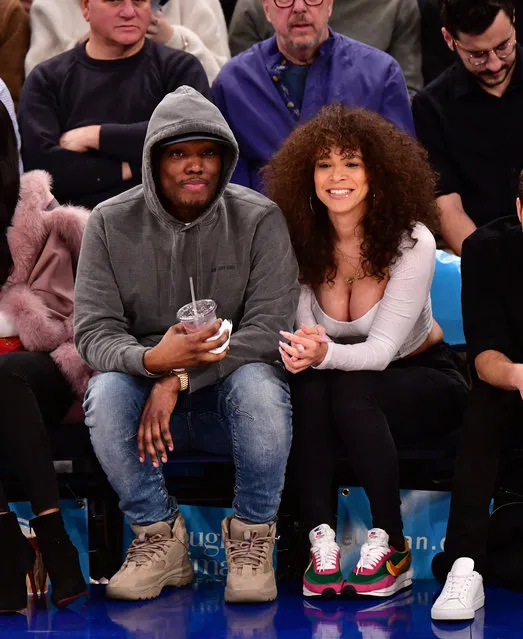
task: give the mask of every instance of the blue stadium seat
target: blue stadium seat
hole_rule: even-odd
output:
[[[464,350],[465,342],[463,327],[461,304],[461,258],[441,250],[436,251],[436,264],[431,293],[433,312],[435,318],[443,330],[445,340],[452,346],[458,350]]]

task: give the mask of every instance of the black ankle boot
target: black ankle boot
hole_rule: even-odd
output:
[[[59,512],[49,514],[37,517],[30,522],[36,534],[39,548],[42,555],[44,566],[48,572],[52,587],[51,600],[59,608],[64,607],[83,595],[87,595],[87,588],[80,567],[78,552],[72,543],[65,529],[62,517]]]
[[[4,614],[18,611],[27,607],[27,598],[26,575],[31,573],[35,562],[35,552],[30,543],[21,531],[16,514],[11,512],[0,516],[0,574],[0,613]]]

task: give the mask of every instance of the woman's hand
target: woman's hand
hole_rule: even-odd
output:
[[[158,380],[153,387],[144,408],[139,426],[137,440],[140,463],[144,463],[148,452],[154,467],[159,467],[158,454],[163,464],[167,462],[166,446],[171,453],[174,449],[174,445],[170,431],[170,419],[176,405],[180,388],[180,380],[175,374]]]
[[[153,13],[150,24],[147,30],[147,36],[159,44],[167,44],[174,34],[174,30],[161,11]]]
[[[318,366],[324,359],[327,353],[327,341],[324,326],[318,325],[311,327],[303,325],[300,329],[294,333],[289,333],[284,331],[280,331],[281,335],[290,342],[290,345],[280,341],[279,348],[283,363],[288,371],[294,374],[301,372],[312,366]]]

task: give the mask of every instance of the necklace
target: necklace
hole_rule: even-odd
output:
[[[355,282],[360,279],[362,279],[362,275],[359,266],[356,272],[353,276],[346,278],[342,276],[344,284],[348,286],[351,286]]]
[[[357,280],[363,279],[364,275],[361,270],[361,255],[358,261],[358,265],[353,276],[347,277],[342,276],[343,281],[346,286],[350,286],[354,284]],[[341,250],[340,248],[336,247],[335,251],[341,256],[344,261],[354,267],[352,260],[353,259]]]

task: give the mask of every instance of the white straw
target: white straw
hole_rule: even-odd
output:
[[[196,300],[194,288],[193,278],[191,276],[190,279],[190,286],[192,301],[194,314],[195,316],[198,314],[197,311]]]

